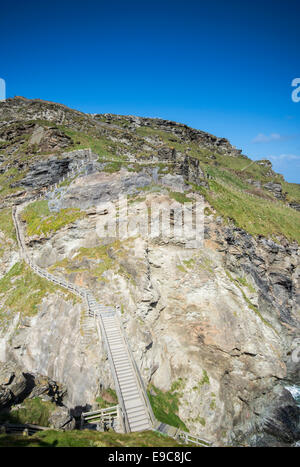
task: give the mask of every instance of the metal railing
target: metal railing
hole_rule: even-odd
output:
[[[183,430],[178,430],[174,438],[179,441],[182,441],[187,444],[190,443],[198,445],[204,447],[210,447],[212,446],[212,442],[191,434],[187,432],[181,431]]]
[[[140,371],[137,365],[125,332],[119,311],[116,311],[116,315],[118,320],[119,327],[127,349],[128,354],[138,383],[138,389],[145,407],[150,419],[152,426],[155,426],[156,421],[147,393]]]
[[[125,432],[130,432],[130,427],[128,418],[127,413],[125,407],[125,403],[122,394],[118,379],[117,374],[111,351],[103,322],[100,315],[99,320],[95,320],[96,325],[99,337],[102,336],[103,341],[105,350],[107,354],[112,374],[114,382],[118,400],[123,414],[122,421],[122,427]]]
[[[49,430],[52,428],[29,424],[22,424],[2,423],[4,424],[0,424],[0,433],[5,434],[5,433],[10,434],[25,434],[32,435],[38,432],[43,431]]]
[[[87,425],[91,425],[91,424],[103,427],[103,429],[108,428],[118,429],[120,424],[122,425],[122,420],[123,416],[122,411],[119,405],[106,408],[95,411],[82,413],[81,418],[81,430]]]

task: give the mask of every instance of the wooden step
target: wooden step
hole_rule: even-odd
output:
[[[129,418],[131,415],[145,413],[145,409],[144,405],[140,405],[142,406],[139,406],[132,408],[127,409],[127,414]]]
[[[149,422],[142,421],[141,423],[131,423],[129,422],[131,430],[132,431],[141,431],[150,430],[151,428]]]
[[[134,415],[127,417],[129,418],[129,422],[130,424],[134,423],[138,423],[144,421],[147,423],[148,422],[149,422],[148,418],[145,411],[143,411],[145,412],[138,415],[137,414],[133,416]]]

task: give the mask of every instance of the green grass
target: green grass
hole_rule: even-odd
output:
[[[26,171],[25,170],[19,171],[16,167],[12,167],[4,172],[3,174],[0,174],[0,198],[4,198],[5,197],[21,190],[22,190],[22,187],[17,187],[11,188],[10,185],[20,180],[26,175]]]
[[[25,221],[27,225],[27,235],[29,236],[45,234],[46,235],[57,231],[65,226],[75,222],[75,221],[84,217],[85,213],[79,209],[75,208],[62,209],[57,213],[51,213],[49,210],[47,201],[42,200],[40,201],[36,201],[25,208],[21,215],[23,221]]]
[[[282,183],[283,189],[283,191],[287,193],[287,200],[290,202],[296,202],[300,203],[300,184],[291,183],[285,182]]]
[[[256,291],[254,287],[249,283],[248,282],[244,277],[237,277],[237,281],[239,282],[241,286],[245,287],[249,288],[248,289],[251,293],[255,293]]]
[[[77,255],[70,260],[66,258],[63,260],[56,263],[49,268],[49,271],[53,273],[59,268],[63,268],[66,274],[85,272],[103,282],[107,281],[103,275],[106,271],[111,270],[123,276],[134,285],[136,285],[133,275],[130,271],[126,269],[126,264],[122,261],[127,259],[128,251],[125,247],[126,243],[130,244],[131,240],[130,239],[123,242],[116,240],[106,245],[101,245],[90,248],[81,247],[78,251]],[[92,260],[87,266],[83,261],[84,259]]]
[[[176,268],[183,273],[186,273],[187,272],[185,268],[183,267],[185,266],[180,265],[176,265]]]
[[[195,260],[196,259],[192,258],[189,260],[184,260],[183,262],[187,268],[193,268],[195,264]]]
[[[0,230],[2,234],[3,232],[4,238],[0,236],[0,258],[2,258],[6,250],[12,246],[16,245],[16,235],[14,226],[12,218],[11,208],[7,208],[0,210]]]
[[[18,408],[14,410],[11,409],[7,414],[3,413],[0,413],[0,422],[5,422],[13,424],[33,424],[46,427],[49,427],[49,419],[53,411],[57,408],[56,404],[49,401],[44,401],[38,397],[31,399],[27,399],[21,404],[21,408]]]
[[[63,268],[65,272],[69,274],[75,272],[80,272],[89,271],[92,275],[96,277],[101,278],[104,272],[112,268],[115,262],[109,255],[109,249],[117,246],[119,242],[115,242],[109,245],[103,245],[95,247],[89,248],[85,248],[83,247],[79,249],[77,255],[71,260],[67,259],[67,258],[61,261],[54,264],[49,270],[53,272],[58,268]],[[95,260],[99,260],[98,264],[95,265],[91,264],[90,267],[85,266],[81,266],[80,263],[84,258]]]
[[[211,177],[233,185],[235,187],[239,189],[245,189],[249,188],[249,184],[248,184],[239,177],[238,177],[227,169],[220,167],[209,166],[206,170],[206,173]]]
[[[15,264],[5,276],[0,279],[0,297],[2,293],[2,306],[0,310],[0,322],[2,325],[11,317],[8,313],[8,309],[14,313],[20,312],[21,316],[34,316],[38,311],[38,306],[47,293],[56,293],[60,290],[68,300],[72,299],[73,303],[79,300],[77,297],[61,288],[51,283],[45,279],[33,273],[31,269],[23,262],[20,262]]]
[[[209,377],[206,370],[203,370],[203,373],[202,378],[198,383],[197,385],[193,387],[193,390],[198,391],[196,390],[201,390],[201,389],[205,384],[209,385],[210,383]]]
[[[117,160],[122,158],[122,149],[126,149],[126,146],[120,142],[116,142],[111,140],[102,134],[98,134],[92,131],[81,132],[65,127],[60,127],[64,132],[68,136],[72,138],[73,144],[70,150],[91,148],[94,153],[100,156],[108,158]],[[112,133],[118,136],[122,135],[123,130],[115,130],[111,129]]]
[[[0,211],[0,229],[6,236],[6,237],[16,241],[16,235],[14,226],[12,218],[12,215],[11,208],[6,208],[1,210]]]
[[[238,287],[242,294],[244,300],[248,306],[261,320],[264,324],[270,328],[277,334],[278,334],[276,330],[274,328],[261,314],[259,310],[250,300],[246,295],[244,291],[241,286],[241,285],[245,285],[249,288],[248,284],[242,280],[242,282],[241,283],[241,278],[235,279],[232,276],[228,270],[226,270],[226,274],[229,279]]]
[[[285,236],[288,240],[300,242],[300,213],[290,208],[279,202],[274,202],[268,201],[262,198],[253,197],[246,193],[235,190],[231,185],[224,185],[214,180],[210,182],[210,189],[194,186],[194,189],[200,192],[217,212],[221,216],[228,220],[232,220],[238,226],[254,236],[262,235],[266,237],[275,237],[279,235]]]
[[[96,399],[96,401],[99,407],[99,409],[106,408],[117,405],[118,403],[118,399],[115,391],[110,388],[107,389],[102,391],[100,396]]]
[[[116,433],[111,431],[102,433],[90,430],[75,430],[63,432],[64,431],[48,430],[34,435],[30,437],[19,436],[15,435],[0,435],[0,447],[181,447],[182,445],[171,438],[154,431],[147,431],[128,434],[124,434]],[[186,447],[191,445],[183,445]]]
[[[111,162],[104,167],[103,171],[109,173],[114,173],[120,171],[122,167],[122,163],[117,161],[115,162]]]
[[[215,410],[216,406],[216,402],[215,399],[212,399],[210,403],[210,408],[211,410]]]
[[[148,391],[148,396],[156,419],[171,426],[179,428],[185,431],[189,431],[182,420],[178,417],[179,402],[181,395],[179,391],[182,387],[182,383],[183,382],[179,381],[172,384],[171,390],[165,392],[151,385]]]
[[[300,241],[300,213],[287,208],[284,203],[267,201],[275,197],[268,190],[256,188],[247,182],[248,179],[260,181],[262,185],[271,181],[282,184],[283,192],[287,192],[287,202],[300,202],[300,185],[285,182],[282,176],[273,172],[269,166],[265,166],[239,155],[232,157],[222,153],[216,148],[211,149],[203,147],[196,141],[183,141],[171,131],[161,130],[154,121],[152,127],[142,126],[134,130],[128,131],[129,122],[126,116],[114,116],[110,118],[101,115],[95,120],[108,121],[119,126],[119,128],[106,126],[101,128],[93,125],[87,118],[76,114],[73,117],[77,130],[66,125],[57,125],[72,141],[67,151],[82,148],[92,148],[93,152],[99,154],[99,161],[109,160],[104,170],[109,173],[118,172],[123,166],[129,170],[139,171],[143,169],[143,165],[126,163],[129,152],[142,162],[151,160],[152,156],[156,155],[162,145],[167,146],[200,161],[202,170],[209,176],[209,189],[194,186],[194,189],[203,194],[214,209],[227,220],[233,220],[238,227],[242,228],[254,236],[261,235],[275,239],[279,235],[283,235],[290,241]],[[68,222],[73,222],[80,213],[73,211],[63,211],[61,216],[52,216],[48,213],[44,213],[45,219],[37,217],[32,228],[33,233],[38,233],[43,229],[46,233],[61,228],[63,218]],[[13,167],[0,176],[0,198],[20,189],[10,188],[10,184],[21,178],[27,173],[19,171]],[[27,157],[33,157],[28,148],[29,134],[22,134],[13,142],[21,144],[17,154],[18,158]],[[186,194],[171,192],[170,196],[177,201],[182,203],[191,201]],[[152,163],[158,167],[160,174],[164,169],[172,174],[173,165],[158,163]],[[43,121],[37,123],[43,126],[49,126],[49,122]],[[247,191],[259,195],[255,198],[251,197]],[[6,142],[0,148],[5,153]],[[146,141],[148,137],[154,138],[152,142]],[[154,187],[144,189],[155,191]],[[126,136],[128,145],[123,141]]]
[[[169,194],[170,198],[173,199],[179,203],[183,204],[185,203],[189,203],[193,202],[193,199],[188,197],[183,193],[179,192],[174,192],[170,191]]]

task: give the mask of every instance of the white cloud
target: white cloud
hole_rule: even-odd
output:
[[[282,155],[275,156],[271,155],[267,158],[273,161],[291,161],[300,160],[300,156],[299,155],[289,154],[280,154]]]
[[[273,133],[269,135],[266,135],[262,133],[260,133],[251,141],[254,143],[266,143],[282,139],[282,137],[281,135],[277,133]]]

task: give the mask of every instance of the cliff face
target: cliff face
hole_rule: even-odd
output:
[[[168,121],[106,115],[91,116],[72,111],[62,106],[17,98],[0,105],[3,170],[6,177],[1,193],[2,211],[6,213],[0,225],[4,237],[0,287],[1,311],[0,357],[2,361],[13,360],[27,373],[44,375],[68,388],[63,402],[71,409],[94,405],[101,387],[114,387],[105,353],[91,323],[86,321],[83,304],[59,290],[49,289],[44,282],[29,290],[22,284],[22,277],[30,280],[29,272],[21,268],[13,230],[6,222],[12,205],[32,198],[53,183],[59,182],[57,189],[44,195],[47,201],[35,202],[24,209],[23,219],[29,253],[38,265],[79,285],[90,288],[101,303],[119,305],[129,341],[151,395],[158,405],[161,391],[177,403],[177,415],[190,431],[220,444],[284,445],[294,443],[299,437],[299,409],[285,385],[300,384],[299,364],[291,356],[299,336],[299,248],[298,244],[299,214],[287,206],[296,193],[266,164],[249,171],[238,172],[249,162],[226,140]],[[138,218],[145,226],[148,208],[155,203],[165,210],[172,208],[175,214],[186,200],[205,201],[204,241],[201,247],[191,249],[171,231],[151,236],[133,229],[133,234],[127,238],[101,236],[105,224],[112,222],[119,195],[128,196],[128,223],[135,226]],[[250,210],[246,218],[235,208],[234,199],[241,203],[255,203],[266,216],[274,214],[274,223],[262,217],[257,226]],[[261,188],[271,180],[279,181],[286,194],[285,200],[277,202],[268,189]],[[22,308],[21,294],[34,297],[33,306]],[[53,139],[53,131],[57,138],[50,155],[45,149]],[[74,168],[74,175],[60,184],[61,177]],[[125,222],[124,212],[119,212],[118,223]],[[80,151],[85,142],[93,151]],[[260,180],[259,188],[246,180]],[[12,124],[17,133],[9,133]],[[22,124],[27,130],[20,135]],[[28,121],[34,122],[29,131]]]

